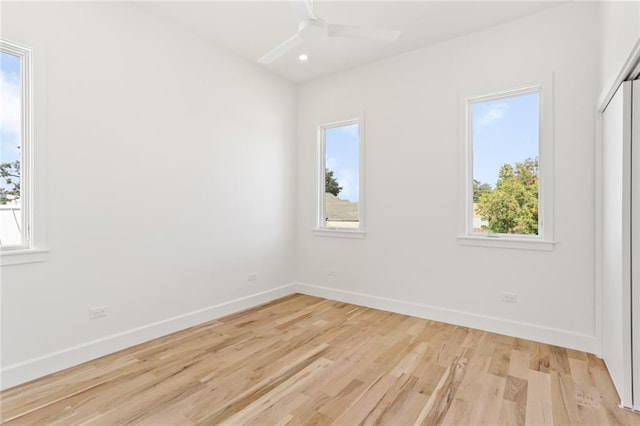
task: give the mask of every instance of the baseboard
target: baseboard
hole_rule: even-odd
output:
[[[5,367],[0,372],[0,391],[29,381],[100,357],[150,340],[231,314],[295,293],[295,286],[291,284],[279,287],[226,302],[126,331],[111,335],[39,357]]]
[[[596,354],[597,348],[597,338],[593,335],[583,334],[521,322],[507,320],[500,318],[482,315],[411,302],[347,291],[339,289],[302,283],[296,283],[294,287],[295,292],[373,308],[447,323],[526,339]]]
[[[597,343],[595,336],[576,333],[519,322],[394,299],[303,283],[293,283],[233,300],[95,340],[59,351],[8,366],[0,371],[0,390],[6,389],[147,341],[268,302],[294,293],[298,293],[325,298],[398,313],[527,339],[592,353],[596,353]]]

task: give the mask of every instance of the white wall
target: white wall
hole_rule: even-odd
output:
[[[603,1],[598,3],[599,10],[600,54],[600,70],[601,74],[600,91],[609,91],[632,50],[640,39],[640,1]]]
[[[278,287],[292,282],[294,183],[295,86],[126,4],[74,3],[17,4],[2,2],[2,37],[33,47],[35,68],[37,223],[50,253],[46,262],[2,267],[1,279],[2,361],[3,387],[223,314],[284,294]],[[88,308],[105,305],[109,306],[109,317],[89,321]],[[258,272],[258,281],[247,282],[248,272]]]
[[[302,85],[298,93],[298,278],[307,292],[491,330],[589,351],[595,351],[594,226],[594,117],[598,82],[596,4],[579,3],[561,6],[521,20]],[[460,246],[455,239],[460,233],[459,169],[461,126],[460,94],[463,89],[489,87],[509,89],[514,82],[534,78],[543,79],[553,73],[555,81],[555,251],[545,252]],[[352,117],[365,111],[366,204],[367,236],[362,241],[312,236],[315,211],[316,126],[323,123]],[[518,293],[518,304],[501,303],[498,296],[504,291]],[[336,277],[328,276],[328,269],[336,270]]]

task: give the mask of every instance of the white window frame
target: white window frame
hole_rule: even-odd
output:
[[[329,123],[318,126],[318,155],[317,188],[316,227],[313,231],[314,235],[320,236],[346,238],[364,238],[366,233],[365,230],[364,173],[364,116],[360,115],[355,118],[339,121]],[[326,130],[333,128],[346,126],[355,124],[358,124],[358,151],[359,185],[358,214],[359,213],[358,228],[350,229],[325,226],[325,179],[326,159],[325,138]]]
[[[21,174],[20,178],[21,196],[21,214],[22,218],[21,229],[22,240],[20,244],[0,246],[0,266],[45,261],[47,250],[34,248],[33,237],[33,167],[33,138],[34,130],[33,107],[33,88],[32,49],[24,45],[0,38],[0,50],[5,53],[19,57],[21,65],[21,125],[21,143],[20,147],[21,153]]]
[[[554,193],[553,172],[554,168],[553,155],[553,80],[551,76],[541,83],[516,86],[516,88],[502,91],[488,91],[481,95],[469,96],[463,96],[462,101],[463,120],[462,129],[462,168],[461,189],[462,198],[461,231],[457,241],[462,245],[516,249],[539,250],[550,251],[554,249],[553,208]],[[473,232],[473,138],[472,107],[474,103],[510,97],[538,92],[539,100],[538,106],[539,110],[538,171],[538,235],[510,234],[485,234]]]

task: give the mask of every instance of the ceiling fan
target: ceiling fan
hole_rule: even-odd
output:
[[[298,26],[298,32],[294,35],[262,56],[258,61],[259,63],[270,64],[294,48],[300,45],[305,41],[326,39],[336,37],[365,39],[386,42],[394,42],[400,36],[400,31],[371,29],[363,28],[354,26],[335,24],[329,24],[314,14],[312,0],[291,0],[291,4],[300,16],[301,20]]]

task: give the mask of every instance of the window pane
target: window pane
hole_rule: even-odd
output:
[[[535,92],[471,103],[473,171],[472,233],[480,233],[538,235],[538,202],[539,196],[538,177],[539,129],[539,93]]]
[[[324,210],[325,226],[335,228],[359,228],[359,125],[356,123],[343,126],[326,128],[324,132],[325,154],[325,195]]]
[[[21,155],[22,102],[21,77],[21,61],[20,57],[4,52],[0,52],[0,244],[4,246],[11,245],[20,245],[23,241],[21,230],[22,225],[20,187],[21,179],[20,175]]]

